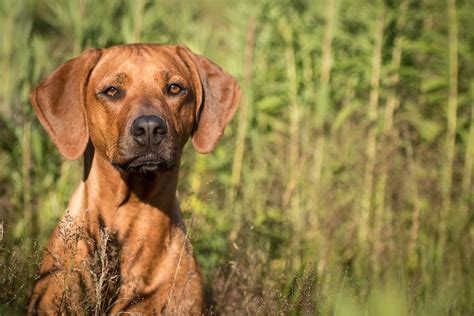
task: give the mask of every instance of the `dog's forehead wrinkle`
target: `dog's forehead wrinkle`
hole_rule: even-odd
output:
[[[169,70],[165,69],[164,69],[162,70],[161,70],[157,73],[156,78],[157,79],[159,80],[161,78],[165,79],[167,81],[170,79],[171,75]]]
[[[116,54],[115,48],[111,48],[108,54],[102,58],[98,67],[98,76],[99,80],[110,81],[116,84],[127,84],[133,80],[143,81],[166,82],[177,79],[183,83],[188,83],[182,78],[188,76],[188,70],[186,66],[175,53],[161,46],[131,45],[130,48],[125,50],[125,54]],[[103,67],[110,64],[114,65],[105,70]],[[111,69],[115,69],[114,73],[106,72]]]
[[[124,72],[120,72],[115,75],[115,82],[119,84],[123,84],[125,81],[127,77],[127,76]]]

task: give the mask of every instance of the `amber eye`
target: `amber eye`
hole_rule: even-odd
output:
[[[180,85],[173,83],[168,86],[168,92],[173,95],[178,95],[181,91],[182,93],[183,89]]]
[[[109,87],[101,93],[107,96],[112,98],[118,96],[119,92],[119,91],[116,87],[110,86],[112,87]]]
[[[112,97],[116,96],[118,92],[118,89],[114,87],[109,87],[105,92],[106,95]]]

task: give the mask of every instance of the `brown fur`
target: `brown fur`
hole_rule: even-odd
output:
[[[184,46],[138,45],[117,46],[106,49],[91,49],[61,66],[34,90],[31,100],[38,117],[62,155],[69,159],[76,159],[84,153],[84,178],[71,199],[65,217],[54,231],[46,249],[28,309],[30,314],[72,313],[76,314],[134,312],[143,313],[200,314],[203,310],[202,279],[181,219],[176,193],[180,158],[183,147],[190,137],[196,149],[204,154],[213,150],[236,109],[240,94],[238,82],[204,57],[196,55]],[[134,119],[142,115],[158,115],[164,118],[169,129],[165,139],[158,145],[146,151],[135,144],[130,134],[130,127]],[[101,91],[110,84],[121,89],[121,97],[113,100],[104,97]],[[183,95],[169,95],[165,87],[174,81],[187,89]],[[134,160],[138,165],[132,168]]]

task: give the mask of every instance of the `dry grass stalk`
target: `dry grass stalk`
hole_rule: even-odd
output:
[[[449,214],[451,210],[451,196],[453,177],[453,165],[455,157],[455,143],[457,123],[458,89],[458,30],[457,25],[456,0],[447,0],[449,25],[449,85],[447,111],[447,127],[445,145],[445,161],[442,172],[442,204],[440,212],[438,236],[437,259],[439,265],[443,259],[448,231],[448,226]]]
[[[359,241],[360,245],[366,245],[369,240],[369,232],[373,186],[374,173],[376,157],[377,137],[377,115],[379,99],[380,75],[381,70],[384,29],[385,15],[385,7],[382,7],[379,15],[375,29],[375,42],[373,52],[372,63],[371,86],[367,116],[369,123],[369,129],[367,134],[366,157],[367,161],[366,163],[363,181],[363,191],[362,193],[359,224]]]

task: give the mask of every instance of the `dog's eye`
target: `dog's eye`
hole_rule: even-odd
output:
[[[122,96],[123,92],[119,88],[112,86],[108,86],[110,87],[107,87],[102,91],[99,93],[99,95],[104,96],[110,99],[116,99]]]
[[[110,86],[101,93],[107,96],[112,98],[118,96],[119,92],[119,91],[116,87]]]
[[[168,92],[172,95],[177,95],[181,93],[184,89],[180,85],[173,83],[168,86]]]

